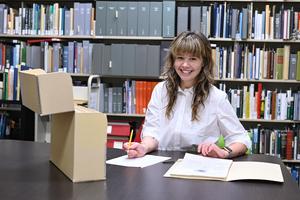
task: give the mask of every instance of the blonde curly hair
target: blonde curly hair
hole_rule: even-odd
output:
[[[181,80],[174,68],[174,64],[176,57],[176,55],[180,54],[189,53],[196,57],[200,58],[202,62],[202,68],[200,72],[197,77],[197,80],[194,86],[194,93],[192,107],[192,121],[199,120],[199,116],[197,114],[200,105],[204,106],[204,101],[208,98],[210,88],[214,81],[213,70],[214,63],[212,57],[212,52],[210,43],[206,37],[201,33],[197,33],[186,31],[180,34],[173,40],[171,44],[167,55],[165,59],[164,71],[163,76],[165,76],[167,91],[168,96],[169,100],[166,110],[166,117],[169,119],[171,116],[173,107],[176,103],[178,88],[180,85]]]

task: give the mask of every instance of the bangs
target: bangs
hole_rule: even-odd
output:
[[[174,45],[172,46],[174,47],[172,51],[175,55],[181,54],[188,53],[192,54],[192,56],[199,57],[201,57],[202,53],[201,49],[201,44],[196,40],[191,37],[186,37],[180,40],[175,41]]]

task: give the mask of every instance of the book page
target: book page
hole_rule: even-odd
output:
[[[172,157],[167,157],[150,155],[146,155],[142,157],[138,158],[128,158],[128,156],[126,155],[109,160],[107,160],[106,163],[109,164],[122,166],[129,167],[141,167],[141,168],[156,164],[160,162],[162,162],[171,158]]]
[[[280,182],[284,182],[281,169],[279,164],[270,163],[262,162],[246,161],[242,161],[236,162],[238,161],[232,163],[232,165],[227,178],[227,181],[242,180],[263,180]]]
[[[231,160],[206,157],[199,155],[197,155],[186,153],[184,158],[180,162],[176,162],[167,173],[167,175],[169,174],[172,178],[172,176],[177,177],[182,176],[185,178],[192,177],[200,179],[208,179],[225,180],[228,174],[231,165],[233,161]]]

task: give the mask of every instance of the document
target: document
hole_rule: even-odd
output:
[[[106,161],[107,164],[117,165],[121,166],[132,167],[138,167],[142,168],[156,164],[167,160],[171,158],[172,157],[167,157],[150,155],[146,155],[142,157],[138,158],[131,158],[129,159],[127,155],[126,155],[119,157],[109,160]]]
[[[222,181],[249,180],[262,180],[280,182],[284,182],[281,170],[280,165],[272,163],[261,162],[251,161],[235,161],[227,159],[212,158],[203,156],[186,153],[183,159],[179,159],[165,174],[164,177],[169,177],[189,179],[221,180]]]

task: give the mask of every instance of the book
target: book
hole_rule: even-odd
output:
[[[96,35],[98,36],[105,35],[106,33],[106,25],[107,7],[107,2],[105,1],[96,1]]]
[[[175,10],[176,6],[175,5],[175,1],[164,0],[163,3],[163,27],[162,25],[163,33],[163,37],[174,37],[175,33]]]
[[[108,1],[106,5],[107,6],[106,15],[106,28],[105,26],[106,31],[106,35],[111,36],[116,36],[117,34],[117,18],[115,17],[117,9],[118,2],[114,2]]]
[[[193,179],[214,180],[225,181],[248,180],[261,180],[279,182],[284,182],[280,166],[279,164],[269,163],[265,162],[249,161],[235,161],[228,159],[221,159],[217,158],[205,157],[198,155],[186,153],[183,159],[180,159],[172,165],[170,169],[165,173],[164,177],[168,177],[188,179]]]
[[[201,19],[201,11],[202,7],[198,6],[191,6],[190,9],[190,29],[191,31],[199,33],[201,30],[201,21],[198,19]]]
[[[291,130],[287,130],[286,135],[286,150],[285,155],[286,153],[286,159],[288,160],[292,160],[293,158],[293,146],[294,134]]]
[[[289,70],[289,74],[288,79],[291,80],[295,80],[296,78],[296,73],[297,59],[297,55],[296,53],[292,53],[291,55],[290,53],[290,61]]]
[[[127,140],[129,139],[130,131],[130,124],[125,122],[108,122],[107,130],[108,138],[109,138],[112,136],[116,136],[121,138]]]
[[[128,36],[137,36],[137,32],[138,16],[138,7],[137,2],[126,2],[128,3],[127,8],[128,6],[128,10],[127,15],[128,13],[127,20],[127,26]]]
[[[162,28],[162,2],[150,2],[150,6],[149,23],[149,36],[161,36]]]
[[[118,14],[118,18],[116,24],[117,22],[117,29],[116,34],[119,36],[123,36],[127,35],[128,21],[128,2],[118,2],[117,12]]]
[[[297,57],[296,72],[296,80],[299,81],[300,81],[300,51],[297,51]]]
[[[284,80],[288,80],[290,78],[288,77],[289,75],[290,58],[290,45],[284,45],[283,63],[282,73],[282,77]]]
[[[136,45],[135,53],[136,51],[135,60],[135,75],[137,76],[141,76],[146,74],[147,58],[148,53],[148,49],[146,45],[138,44],[139,45]],[[157,66],[159,66],[158,64]]]
[[[136,50],[136,44],[125,44],[124,43],[122,52],[123,60],[123,64],[122,62],[123,68],[122,66],[123,70],[122,75],[129,76],[135,74],[135,67],[136,53],[135,48]]]
[[[160,46],[158,45],[147,45],[147,60],[146,71],[146,75],[149,76],[158,77],[160,74],[159,68],[157,66],[161,65],[160,64]]]
[[[150,13],[150,2],[138,2],[138,24],[137,28],[138,32],[138,36],[149,36],[149,25],[150,19],[149,21]]]
[[[275,68],[275,79],[283,79],[283,70],[284,54],[284,48],[277,48],[276,51],[277,58]]]
[[[188,30],[188,24],[189,8],[187,7],[177,7],[177,35],[178,35],[182,32]]]

